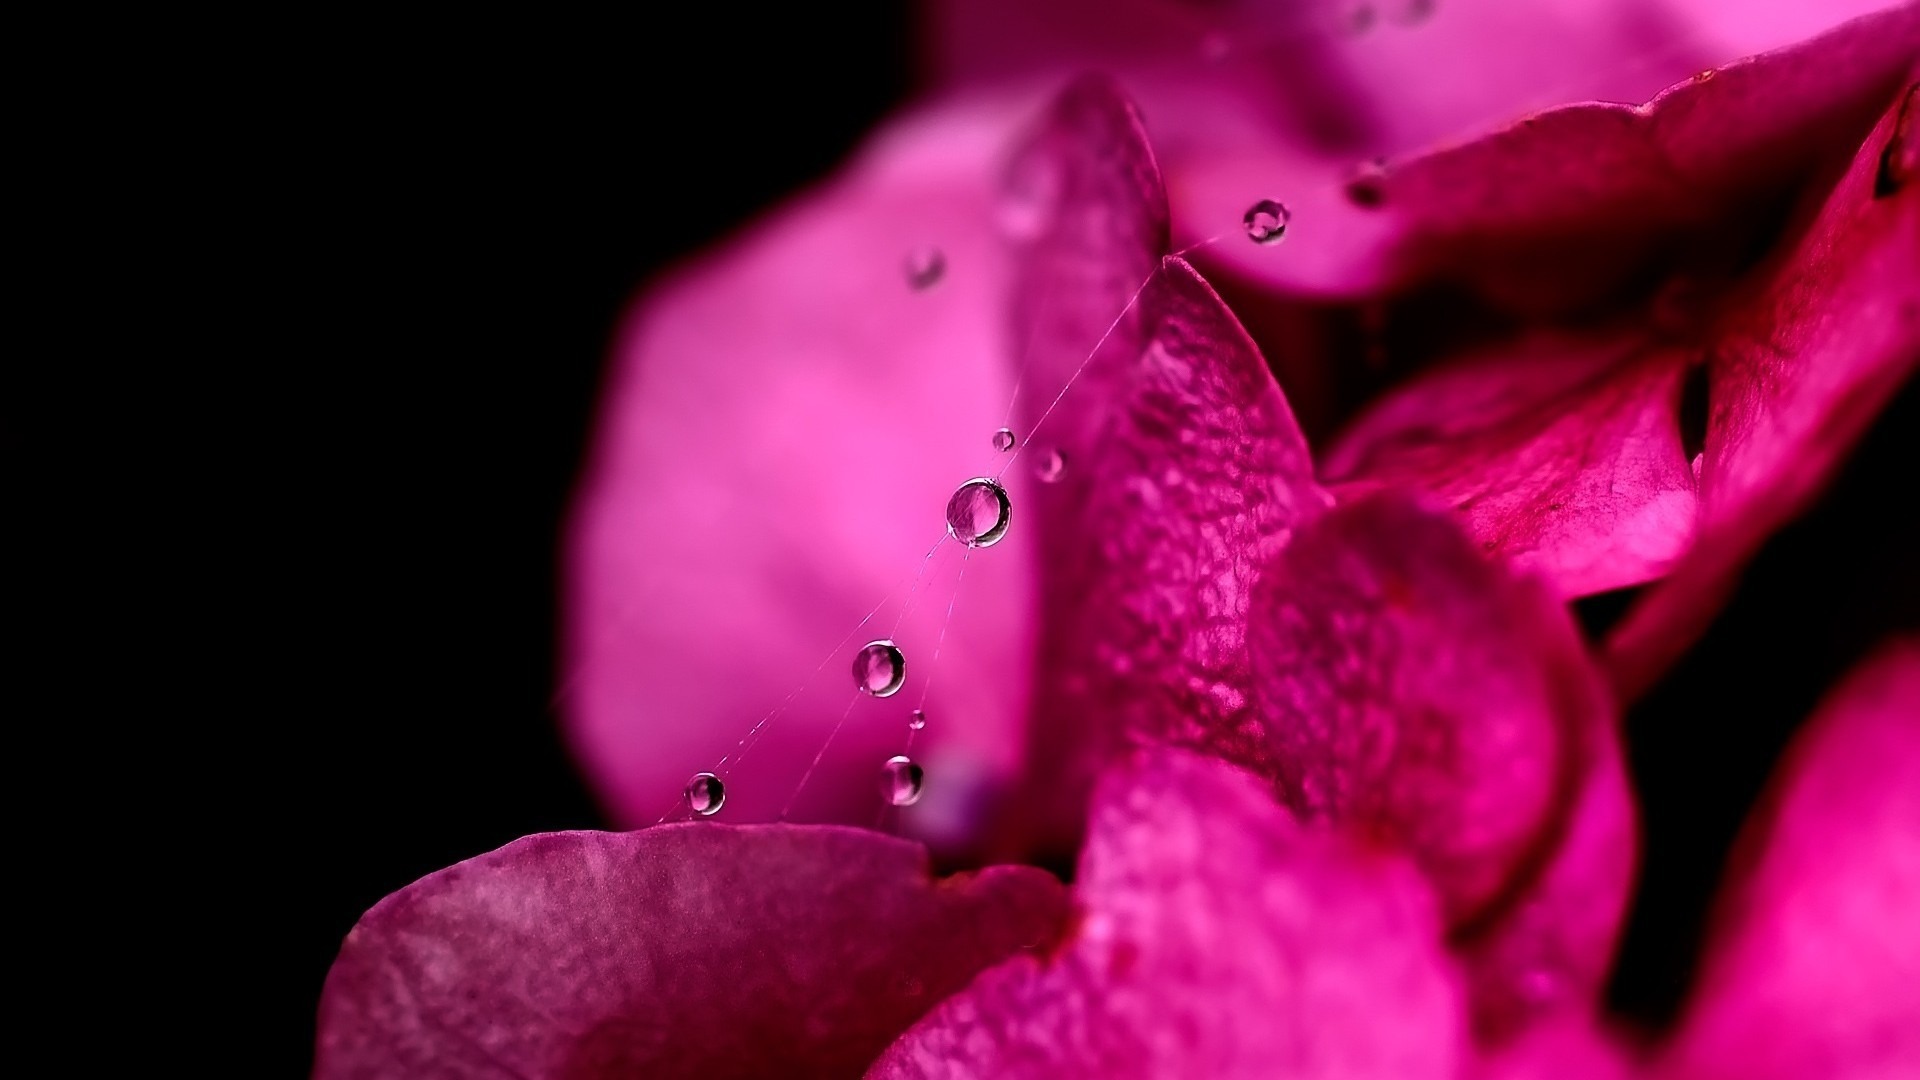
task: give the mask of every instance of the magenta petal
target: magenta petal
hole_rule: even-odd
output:
[[[598,1077],[854,1076],[921,1013],[986,967],[1020,951],[1051,946],[1063,930],[1067,894],[1050,875],[1009,866],[940,881],[930,877],[925,850],[897,839],[836,827],[686,825],[628,833],[538,834],[429,876],[377,904],[351,931],[327,979],[320,1014],[317,1077],[463,1076]]]
[[[1503,1038],[1530,1015],[1570,1002],[1589,1002],[1604,978],[1623,913],[1634,859],[1634,827],[1608,701],[1564,611],[1542,587],[1486,560],[1451,519],[1382,494],[1342,505],[1302,527],[1259,580],[1249,627],[1255,694],[1283,796],[1304,815],[1336,821],[1411,854],[1435,884],[1471,977],[1477,1026],[1484,1037]]]
[[[1429,892],[1403,864],[1300,827],[1255,778],[1213,759],[1165,751],[1107,777],[1097,791],[1076,887],[1082,914],[1077,933],[1050,959],[1018,957],[990,970],[927,1016],[888,1051],[869,1077],[1025,1078],[1244,1077],[1452,1077],[1465,1042],[1456,986],[1441,951]]]
[[[1768,536],[1808,506],[1893,395],[1920,367],[1920,183],[1887,184],[1884,163],[1917,141],[1914,82],[1887,96],[1885,112],[1803,235],[1749,301],[1734,311],[1720,329],[1709,359],[1709,418],[1701,478],[1702,517],[1697,542],[1667,580],[1616,629],[1609,642],[1609,665],[1624,696],[1637,696],[1702,630],[1740,571]]]
[[[1671,1076],[1695,1078],[1888,1077],[1920,1075],[1920,826],[1920,641],[1908,638],[1885,649],[1850,676],[1821,706],[1784,757],[1766,801],[1743,835],[1715,919],[1692,1004],[1668,1057]]]
[[[1012,112],[958,101],[950,109],[901,117],[838,175],[651,288],[636,304],[609,359],[608,388],[569,536],[566,674],[561,701],[576,756],[617,822],[646,826],[671,809],[687,777],[729,758],[729,821],[776,818],[841,717],[849,719],[794,811],[797,817],[870,824],[879,807],[874,770],[898,749],[935,645],[946,635],[928,712],[969,722],[930,725],[918,747],[932,756],[959,753],[989,772],[1012,772],[1027,698],[1027,637],[1013,628],[1031,605],[1030,561],[1012,544],[968,565],[964,601],[949,621],[945,594],[900,611],[916,570],[943,530],[942,508],[956,484],[995,466],[989,435],[1005,421],[1012,376],[999,317],[1009,265],[994,231],[991,169],[1015,127]],[[909,688],[899,699],[855,702],[848,667],[860,639],[828,652],[886,597],[873,637],[894,633],[909,654]],[[929,289],[910,288],[902,264],[922,244],[944,252],[945,274]],[[950,589],[959,560],[948,549],[927,577],[931,588]],[[742,762],[740,741],[777,708]],[[950,782],[930,791],[926,810],[958,789]]]
[[[1484,355],[1461,358],[1400,386],[1344,433],[1322,467],[1327,479],[1354,485],[1406,487],[1430,493],[1462,513],[1469,530],[1486,548],[1546,578],[1562,596],[1575,597],[1641,583],[1663,574],[1691,540],[1696,512],[1695,481],[1681,442],[1678,414],[1686,352],[1656,343],[1636,331],[1583,337],[1542,333]]]
[[[1464,281],[1520,307],[1561,307],[1612,289],[1653,256],[1792,189],[1836,154],[1848,153],[1901,82],[1920,43],[1920,5],[1909,4],[1847,23],[1813,40],[1726,66],[1673,88],[1642,107],[1588,103],[1543,112],[1494,135],[1391,167],[1379,186],[1381,210],[1405,228],[1399,277]]]

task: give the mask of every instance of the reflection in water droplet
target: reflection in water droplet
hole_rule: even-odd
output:
[[[935,284],[943,277],[946,266],[945,254],[938,248],[928,246],[915,249],[909,254],[905,263],[905,271],[908,283],[916,290],[924,290]]]
[[[1244,213],[1243,222],[1250,238],[1256,242],[1264,245],[1278,242],[1283,238],[1291,215],[1287,207],[1278,201],[1266,199],[1255,203]]]
[[[922,767],[904,755],[896,755],[888,760],[883,767],[881,779],[881,792],[891,804],[897,806],[908,806],[918,801],[923,791],[924,772]]]
[[[910,715],[909,722],[909,727],[914,730],[920,730],[925,727],[927,720],[925,709],[914,709]]]
[[[856,685],[860,691],[876,697],[888,697],[898,692],[905,683],[905,663],[903,654],[891,640],[882,639],[871,642],[864,646],[854,659],[852,669]]]
[[[1057,482],[1063,474],[1066,463],[1064,454],[1056,449],[1049,449],[1042,456],[1035,467],[1036,476],[1041,481],[1047,483]]]
[[[950,534],[970,547],[990,547],[1004,537],[1010,524],[1011,502],[1007,491],[996,481],[985,478],[974,478],[961,485],[951,497],[946,507],[946,518]]]
[[[699,816],[711,816],[719,811],[725,803],[726,793],[723,781],[712,772],[700,772],[689,781],[684,790],[684,797],[689,808]]]
[[[1002,452],[1012,451],[1017,442],[1016,434],[1009,428],[1003,427],[995,432],[992,437],[992,444],[995,449]]]

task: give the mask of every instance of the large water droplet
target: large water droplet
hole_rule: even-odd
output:
[[[897,806],[908,806],[918,801],[924,791],[924,769],[905,755],[896,755],[888,760],[883,767],[881,779],[881,792],[891,804]]]
[[[927,720],[926,710],[917,708],[912,711],[909,720],[909,727],[913,730],[920,730],[925,727]]]
[[[888,697],[898,692],[905,683],[905,663],[903,654],[891,640],[882,639],[871,642],[864,646],[854,659],[852,670],[857,688],[863,692],[876,697]]]
[[[995,432],[992,437],[992,445],[997,451],[1004,452],[1012,451],[1017,442],[1016,434],[1009,428],[1003,427]]]
[[[935,284],[943,277],[946,266],[945,254],[938,248],[927,246],[914,249],[907,257],[904,268],[908,283],[916,290],[924,290]]]
[[[1064,454],[1057,449],[1048,449],[1035,465],[1035,473],[1038,479],[1045,483],[1053,483],[1058,481],[1064,473],[1066,462]]]
[[[950,532],[954,537],[970,547],[990,547],[1004,537],[1010,524],[1011,502],[1006,490],[993,479],[974,478],[961,485],[951,497],[946,507],[946,518]]]
[[[702,772],[696,774],[685,787],[684,796],[689,808],[699,816],[711,816],[719,811],[725,803],[726,794],[724,782],[712,772]]]
[[[1246,211],[1243,220],[1248,236],[1257,243],[1265,245],[1275,243],[1283,239],[1291,215],[1287,207],[1276,200],[1264,199],[1255,203]]]

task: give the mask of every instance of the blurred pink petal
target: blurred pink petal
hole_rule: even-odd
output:
[[[1910,1077],[1920,1074],[1920,831],[1920,641],[1905,639],[1879,652],[1832,692],[1784,756],[1768,796],[1743,835],[1717,912],[1691,1006],[1665,1062],[1670,1076],[1694,1078]]]
[[[1167,1077],[1452,1077],[1464,1051],[1463,1019],[1426,888],[1402,863],[1298,826],[1256,779],[1215,760],[1162,751],[1109,777],[1098,789],[1075,890],[1082,914],[1072,939],[1050,958],[1016,958],[989,971],[927,1016],[887,1052],[870,1077],[1094,1078]]]
[[[991,191],[1013,115],[1003,108],[958,103],[942,112],[912,117],[886,132],[838,179],[780,209],[648,292],[631,313],[614,350],[597,437],[571,522],[565,714],[577,756],[616,820],[637,825],[657,821],[691,774],[733,756],[727,817],[742,821],[777,817],[838,720],[849,719],[796,814],[869,825],[878,806],[873,771],[899,748],[943,625],[958,561],[950,543],[916,590],[912,574],[944,530],[943,505],[957,484],[997,464],[988,436],[1004,420],[1011,384],[1001,319],[1006,262],[993,228]],[[1029,555],[1018,516],[1009,542],[970,561],[927,709],[936,718],[923,741],[1003,772],[1012,768],[1027,689]],[[855,701],[848,666],[859,639],[833,649],[851,629],[882,638],[897,628],[911,681],[899,698]],[[911,251],[930,243],[945,253],[946,273],[931,289],[911,290],[902,266]],[[735,745],[777,708],[742,762]]]
[[[1455,943],[1470,964],[1477,1027],[1498,1038],[1539,1010],[1593,1002],[1611,959],[1631,878],[1634,853],[1633,816],[1619,760],[1611,706],[1566,614],[1548,591],[1487,561],[1453,522],[1391,495],[1346,503],[1303,527],[1259,579],[1249,631],[1257,700],[1284,798],[1306,817],[1336,821],[1412,856],[1437,886]]]
[[[1183,260],[1165,258],[1165,207],[1157,170],[1130,105],[1107,80],[1090,78],[1065,92],[1012,172],[1016,198],[1023,183],[1040,183],[1051,200],[1021,251],[1020,294],[1029,350],[1020,405],[1029,439],[1020,464],[1056,453],[1066,466],[1053,484],[1017,476],[1041,529],[1041,629],[1029,753],[1029,793],[1019,804],[1028,846],[1071,852],[1081,830],[1086,793],[1098,764],[1122,746],[1139,741],[1186,746],[1245,763],[1264,759],[1264,740],[1249,708],[1244,629],[1252,573],[1303,516],[1324,506],[1303,438],[1265,362],[1225,305]]]
[[[429,876],[378,903],[353,929],[328,977],[321,1008],[315,1076],[325,1080],[401,1076],[708,1077],[853,1075],[917,1017],[986,967],[1020,951],[1051,947],[1063,931],[1067,894],[1049,874],[1009,866],[940,881],[930,877],[924,850],[908,842],[836,827],[687,825],[629,833],[538,834]]]

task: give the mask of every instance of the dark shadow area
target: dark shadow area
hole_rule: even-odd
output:
[[[1729,850],[1784,747],[1827,691],[1892,632],[1920,624],[1920,519],[1909,496],[1915,462],[1920,462],[1920,384],[1910,381],[1858,448],[1826,495],[1808,514],[1773,537],[1747,571],[1736,594],[1703,639],[1626,717],[1630,770],[1641,808],[1644,843],[1642,872],[1610,993],[1612,1006],[1637,1022],[1656,1028],[1673,1018],[1688,992],[1701,937]]]

